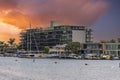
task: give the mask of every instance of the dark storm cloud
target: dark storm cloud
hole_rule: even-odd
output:
[[[104,1],[98,0],[18,0],[0,0],[1,5],[2,4],[2,3],[6,5],[6,8],[3,7],[5,5],[2,5],[0,6],[2,10],[2,6],[4,11],[5,8],[12,9],[6,15],[2,16],[4,22],[14,25],[15,25],[20,28],[29,27],[26,25],[30,22],[35,26],[44,26],[42,27],[48,26],[48,25],[51,20],[55,20],[63,24],[68,24],[81,25],[85,25],[89,26],[94,23],[95,20],[103,14],[106,10],[109,4]],[[13,16],[16,15],[18,16]]]
[[[16,8],[18,4],[17,5],[17,0],[0,0],[0,10],[5,10],[12,9]]]

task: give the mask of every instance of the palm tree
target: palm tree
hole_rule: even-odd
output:
[[[4,52],[3,51],[4,46],[3,48],[3,46],[4,42],[2,41],[0,41],[0,53]]]
[[[8,42],[9,46],[12,47],[14,46],[15,38],[10,38]]]
[[[8,50],[6,49],[10,46],[8,44],[4,43],[3,46],[3,51],[4,53]]]
[[[5,53],[8,47],[8,43],[7,45],[4,41],[0,41],[0,52]]]
[[[17,48],[15,42],[15,38],[11,38],[8,40],[8,44],[9,46],[6,51],[7,53],[11,53],[6,55],[10,56],[14,56],[15,52],[16,54]]]
[[[0,41],[0,45],[2,45],[4,42],[5,41]]]

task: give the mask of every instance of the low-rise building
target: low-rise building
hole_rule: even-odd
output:
[[[103,52],[103,48],[101,43],[86,43],[84,44],[83,45],[83,49],[85,54],[92,54],[101,55]]]
[[[108,42],[110,43],[87,43],[83,44],[83,51],[85,55],[96,55],[100,57],[106,56],[110,56],[110,57],[118,59],[117,58],[119,59],[120,57],[120,43],[112,43]]]
[[[103,54],[107,54],[112,56],[115,57],[120,57],[120,43],[103,43],[103,50],[104,50]]]

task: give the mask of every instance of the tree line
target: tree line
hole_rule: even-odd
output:
[[[0,41],[0,53],[5,53],[11,51],[9,50],[13,51],[11,50],[16,51],[18,50],[16,49],[21,49],[21,45],[20,44],[16,44],[15,42],[15,38],[10,38],[7,42],[3,41]]]

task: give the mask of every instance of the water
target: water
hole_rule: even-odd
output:
[[[119,65],[120,61],[118,60],[84,60],[71,60],[53,59],[36,59],[34,62],[33,59],[14,58],[6,57],[0,57],[0,80],[120,80],[120,70]],[[88,65],[85,65],[86,64]]]

